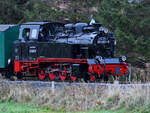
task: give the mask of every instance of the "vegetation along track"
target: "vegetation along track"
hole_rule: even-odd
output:
[[[69,87],[67,88],[75,86],[78,87],[83,87],[83,86],[88,88],[89,87],[94,87],[92,88],[99,87],[102,89],[105,89],[107,92],[107,89],[112,89],[112,90],[116,88],[118,88],[122,90],[122,91],[126,91],[128,88],[141,87],[144,89],[150,86],[150,84],[148,83],[136,83],[124,84],[120,84],[118,83],[120,82],[116,81],[113,83],[91,83],[77,82],[79,83],[71,82],[73,83],[67,82],[51,82],[35,81],[15,81],[5,80],[1,80],[0,82],[1,84],[18,85],[26,85],[33,88],[43,89],[50,88],[53,90],[58,89],[60,89],[64,87]]]

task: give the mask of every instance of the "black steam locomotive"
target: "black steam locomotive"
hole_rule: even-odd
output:
[[[29,22],[21,25],[20,30],[19,39],[14,42],[13,58],[14,60],[14,69],[15,73],[18,77],[31,76],[38,76],[40,80],[44,80],[47,76],[51,80],[64,80],[68,79],[74,81],[81,78],[85,80],[96,81],[94,80],[103,78],[107,79],[109,75],[118,76],[126,75],[128,70],[127,64],[125,63],[126,57],[114,58],[114,54],[116,42],[113,32],[110,32],[100,24],[94,23],[90,25],[86,23],[66,24],[54,22]]]

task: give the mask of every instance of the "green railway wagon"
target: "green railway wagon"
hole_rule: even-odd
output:
[[[11,58],[12,54],[12,49],[13,41],[17,40],[19,33],[19,26],[17,25],[0,25],[0,70],[6,68],[7,68],[8,65],[10,61],[9,59]]]

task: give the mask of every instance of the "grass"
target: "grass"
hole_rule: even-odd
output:
[[[57,111],[57,112],[45,107],[36,107],[30,106],[26,104],[19,104],[8,102],[3,102],[1,103],[0,104],[0,113],[64,113],[61,111]],[[93,110],[87,110],[89,111],[75,112],[78,113],[115,113],[117,112],[102,110],[97,111]],[[63,112],[66,113],[75,113],[73,112]],[[123,112],[119,112],[119,111],[116,113],[121,113]]]
[[[108,110],[96,110],[98,111],[93,110],[89,110],[80,112],[62,111],[53,111],[52,109],[45,107],[30,106],[26,104],[18,104],[10,102],[3,102],[1,103],[0,104],[0,113],[129,113],[129,111],[124,110],[126,109],[114,110],[116,111]],[[148,105],[145,109],[144,107],[139,111],[135,110],[135,109],[130,111],[130,112],[135,113],[149,113],[150,109]]]
[[[55,112],[49,109],[37,107],[30,106],[25,104],[19,104],[8,102],[3,102],[5,103],[0,103],[0,113],[55,113]]]
[[[86,84],[81,84],[81,86],[65,86],[60,89],[56,88],[54,93],[52,92],[51,87],[50,87],[43,89],[33,87],[31,84],[12,84],[0,82],[0,109],[2,112],[11,113],[75,113],[73,112],[82,113],[150,113],[150,84],[149,86],[144,88],[138,85],[134,85],[133,87],[129,87],[123,90],[119,87],[118,83],[116,82],[113,87],[110,86],[106,88],[102,88],[101,86],[92,87],[84,85]]]

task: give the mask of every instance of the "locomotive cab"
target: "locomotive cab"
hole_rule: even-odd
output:
[[[19,40],[24,41],[31,41],[38,40],[39,28],[41,26],[37,25],[31,25],[33,26],[26,25],[22,25],[20,29]]]
[[[63,26],[65,25],[61,23],[51,22],[30,22],[22,24],[20,29],[19,40],[24,42],[25,41],[48,41],[49,39],[53,39],[56,31],[57,26],[58,27]]]

